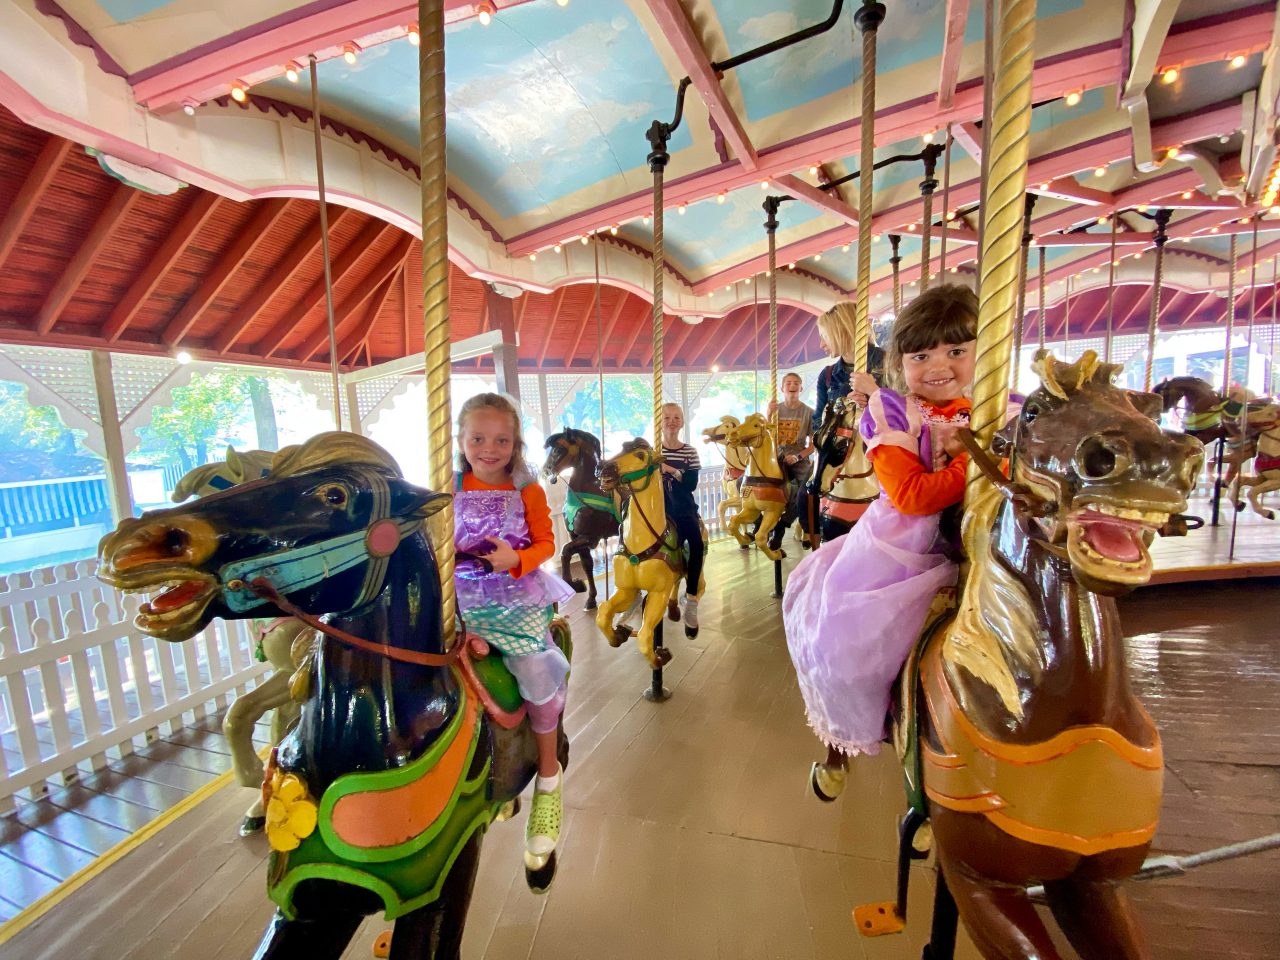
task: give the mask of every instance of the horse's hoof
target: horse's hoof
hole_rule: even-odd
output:
[[[598,605],[595,597],[589,597],[585,602],[584,609],[589,610],[597,609]]]
[[[392,930],[387,930],[380,933],[375,940],[372,949],[372,956],[378,960],[384,960],[389,957],[392,938]]]
[[[625,625],[619,624],[613,628],[612,636],[609,639],[610,646],[615,648],[619,647],[631,638],[633,631]]]
[[[749,550],[751,545],[750,543],[744,543],[740,545],[740,550]]]
[[[265,825],[265,816],[246,816],[242,820],[239,830],[239,835],[243,837],[251,836],[262,831]]]
[[[672,653],[668,648],[662,647],[654,649],[653,654],[649,659],[652,669],[660,669],[672,660]]]
[[[570,586],[575,592],[580,593],[587,592],[587,585],[583,580],[573,579],[568,581]]]
[[[524,853],[526,882],[531,892],[540,895],[545,893],[550,889],[555,877],[557,862],[555,850],[542,857],[538,857],[528,853]]]
[[[516,797],[502,805],[494,816],[494,822],[501,822],[509,820],[517,816],[521,808],[520,797]]]

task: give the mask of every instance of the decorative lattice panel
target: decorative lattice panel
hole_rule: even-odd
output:
[[[357,408],[359,419],[363,422],[396,388],[403,381],[404,377],[396,375],[358,382],[356,386]]]
[[[29,376],[95,423],[101,424],[96,398],[90,353],[86,351],[14,345],[4,347],[3,353]]]
[[[122,421],[139,408],[180,365],[170,358],[122,354],[113,354],[112,359],[112,376],[115,388],[118,413]]]
[[[561,406],[570,392],[577,388],[583,377],[575,375],[553,374],[547,376],[547,401],[550,409],[554,410]]]

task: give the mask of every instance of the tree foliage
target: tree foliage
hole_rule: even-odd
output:
[[[252,417],[248,375],[228,370],[215,370],[193,378],[188,385],[174,388],[171,405],[156,408],[149,425],[137,429],[140,442],[135,455],[138,460],[155,464],[178,463],[185,471],[209,461],[210,449],[220,457],[223,449],[232,438],[233,429],[247,417]]]
[[[601,430],[599,382],[594,379],[588,381],[565,408],[560,423],[551,424],[553,432],[564,426],[587,431],[599,437],[606,436],[605,444],[608,449],[616,445],[618,438],[641,436],[651,437],[653,432],[653,396],[651,386],[647,378],[636,376],[613,376],[605,378],[605,429]]]

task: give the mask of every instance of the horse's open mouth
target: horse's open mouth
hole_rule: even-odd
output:
[[[1115,507],[1105,503],[1096,502],[1070,516],[1067,521],[1067,554],[1074,569],[1098,581],[1129,585],[1145,583],[1152,574],[1152,562],[1148,549],[1151,538],[1170,518],[1167,512]]]
[[[126,593],[151,593],[151,599],[141,604],[134,624],[145,633],[166,639],[186,639],[191,627],[201,622],[206,608],[218,592],[218,584],[210,578],[184,576],[176,571],[165,575],[161,574],[150,578],[130,578],[130,582],[116,586]]]

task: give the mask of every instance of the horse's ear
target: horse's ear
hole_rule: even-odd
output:
[[[403,481],[399,482],[393,481],[391,485],[392,491],[392,514],[405,517],[416,515],[420,518],[425,519],[437,513],[451,501],[451,495],[447,493],[438,493]]]
[[[1131,403],[1139,412],[1158,422],[1163,411],[1163,399],[1157,394],[1127,389],[1126,393]]]
[[[237,477],[242,481],[245,477],[245,470],[240,457],[232,445],[228,445],[225,460],[229,472],[232,476]]]

